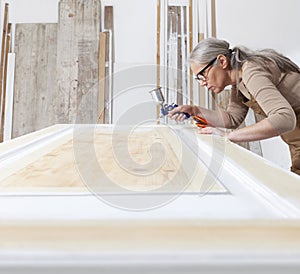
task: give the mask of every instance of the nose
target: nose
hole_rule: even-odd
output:
[[[200,80],[199,81],[200,85],[203,86],[207,86],[207,80],[206,79],[202,79]]]

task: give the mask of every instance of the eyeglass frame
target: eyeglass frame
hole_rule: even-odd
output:
[[[195,80],[199,81],[203,81],[205,80],[206,76],[204,76],[204,72],[211,66],[212,66],[215,61],[216,61],[218,57],[216,57],[212,60],[203,68],[195,75]],[[199,76],[199,75],[203,77],[204,79],[200,79]]]

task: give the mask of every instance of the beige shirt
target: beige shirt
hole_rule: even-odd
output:
[[[274,127],[279,135],[292,130],[296,127],[297,115],[300,120],[300,74],[292,72],[288,73],[281,73],[278,67],[273,65],[270,72],[257,65],[248,62],[243,65],[242,70],[242,80],[239,84],[239,91],[238,93],[234,87],[232,90],[230,103],[227,110],[228,119],[226,122],[226,127],[231,128],[236,128],[243,122],[248,110],[248,106],[245,105],[245,102],[250,101],[251,97],[255,99],[263,111],[265,116]]]

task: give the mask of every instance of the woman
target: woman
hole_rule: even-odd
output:
[[[180,113],[187,113],[204,117],[210,126],[200,129],[200,133],[207,134],[218,134],[223,135],[233,142],[254,141],[280,136],[289,146],[292,162],[291,170],[300,176],[300,70],[298,66],[286,57],[270,49],[252,51],[244,47],[235,47],[230,50],[228,42],[214,38],[209,38],[200,42],[191,53],[190,64],[196,79],[200,84],[216,94],[222,92],[226,86],[232,85],[231,98],[227,111],[214,111],[196,106],[186,105],[179,106],[169,113],[169,117],[182,122],[186,115]],[[255,124],[229,132],[222,131],[217,127],[235,129],[243,122],[249,107],[259,114],[263,115],[263,119]]]

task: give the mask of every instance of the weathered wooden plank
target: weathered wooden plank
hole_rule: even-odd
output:
[[[215,0],[211,0],[211,19],[212,37],[216,37],[216,31],[217,33],[216,24],[216,2]]]
[[[185,17],[184,9],[181,7],[177,7],[178,21],[177,19],[178,29],[178,35],[177,54],[177,68],[178,66],[177,73],[177,104],[182,106],[183,102],[183,89],[184,91],[183,82],[184,78],[182,77],[183,65],[183,56],[185,53],[182,40],[185,40],[184,25],[185,21],[183,20],[187,19]]]
[[[156,78],[156,84],[158,88],[160,86],[161,76],[160,77],[161,71],[161,67],[160,69],[161,62],[160,49],[161,45],[161,41],[160,37],[161,33],[160,34],[161,20],[161,16],[160,12],[161,6],[161,0],[157,0],[157,33],[156,37],[157,41],[157,45],[156,51],[157,49],[156,58],[157,71]],[[156,123],[159,124],[160,124],[160,107],[158,104],[156,107]]]
[[[114,53],[114,45],[113,47],[114,41],[114,34],[113,36],[114,28],[114,19],[113,6],[105,6],[104,9],[104,14],[105,18],[104,23],[104,29],[110,32],[112,36],[111,38],[112,44],[111,50],[112,48],[111,55],[111,60],[113,63],[115,58]],[[107,61],[109,61],[108,59],[107,57]]]
[[[57,92],[56,115],[57,122],[64,123],[97,123],[98,117],[98,81],[99,73],[98,69],[99,51],[100,15],[101,9],[100,0],[61,0],[59,3],[58,43],[57,66]]]
[[[98,123],[104,123],[104,118],[105,100],[104,96],[105,92],[105,81],[106,73],[105,75],[106,67],[105,69],[106,59],[106,46],[107,32],[102,32],[100,33],[99,54],[99,85],[98,106]]]
[[[15,62],[15,53],[10,53],[8,54],[7,75],[7,82],[6,86],[7,92],[7,97],[5,110],[4,131],[4,142],[12,139],[12,127],[13,107],[14,80]]]
[[[3,89],[4,85],[3,83],[4,79],[4,75],[5,57],[6,57],[5,53],[6,49],[5,48],[6,44],[6,40],[7,32],[8,28],[9,4],[5,3],[4,14],[3,26],[2,35],[1,53],[0,66],[0,108],[0,113],[1,117],[0,121],[2,121],[2,117],[4,110],[2,109],[4,100],[3,97]],[[0,142],[4,141],[3,140],[3,132],[0,132]],[[1,128],[2,130],[3,126],[1,123]]]
[[[8,55],[10,50],[11,38],[11,23],[8,23],[6,39],[5,40],[5,56],[4,60],[3,79],[3,93],[1,107],[1,123],[0,138],[0,142],[3,142],[4,140],[4,128],[6,103],[6,94],[7,90],[6,87],[7,83],[7,79],[8,59]]]
[[[16,55],[14,94],[13,121],[12,136],[13,138],[48,126],[54,124],[54,107],[53,102],[55,97],[56,67],[56,56],[57,24],[16,24],[15,37],[15,46],[14,50]]]
[[[158,88],[160,85],[160,50],[160,44],[161,46],[160,38],[160,34],[161,16],[160,11],[161,5],[160,0],[157,0],[157,33],[156,37],[157,41],[156,50],[156,55],[157,73],[156,84]],[[158,116],[157,119],[159,118]],[[159,116],[159,113],[158,114]]]
[[[106,70],[105,91],[105,95],[104,93],[106,105],[105,112],[105,117],[104,119],[105,123],[112,123],[113,119],[113,101],[112,103],[113,95],[113,76],[114,66],[113,68],[115,58],[114,55],[114,23],[113,6],[105,6],[104,9],[104,29],[107,33],[106,44]]]
[[[166,95],[166,102],[173,103],[178,103],[178,95],[177,91],[179,87],[177,82],[178,58],[178,43],[179,45],[178,36],[178,6],[168,6],[167,11],[167,40],[168,38],[167,45],[167,81],[168,87]]]

